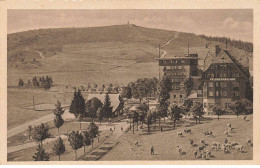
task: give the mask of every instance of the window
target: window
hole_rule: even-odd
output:
[[[219,87],[219,82],[216,82],[216,87]]]
[[[220,86],[224,88],[227,87],[227,83],[226,82],[222,82],[221,81]]]
[[[236,97],[240,96],[240,92],[239,91],[235,91],[233,94],[233,96],[237,96]]]
[[[213,91],[209,91],[209,96],[214,96],[214,92]]]
[[[181,63],[185,63],[185,60],[181,60]]]
[[[209,72],[207,75],[207,78],[211,78],[209,77],[211,76]]]
[[[209,85],[207,86],[212,88],[214,84],[213,82],[209,82],[208,84]]]
[[[219,96],[219,91],[216,91],[216,96]]]
[[[176,95],[174,93],[173,97],[176,98]]]
[[[226,78],[227,76],[227,74],[225,73],[223,73],[223,77]]]
[[[202,94],[202,90],[198,90],[197,94]]]
[[[182,95],[180,93],[180,98],[182,98]]]
[[[214,78],[214,74],[212,72],[211,77],[212,78]]]
[[[221,96],[226,97],[227,95],[227,91],[221,91]]]
[[[228,109],[230,107],[231,103],[225,103],[225,108]]]
[[[239,87],[239,82],[232,82],[233,87]]]

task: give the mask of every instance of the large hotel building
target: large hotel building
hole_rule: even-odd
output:
[[[159,78],[162,78],[163,74],[169,76],[173,83],[172,88],[173,90],[170,94],[171,98],[170,99],[171,103],[175,103],[178,104],[183,103],[184,98],[190,98],[194,100],[192,101],[203,103],[204,111],[207,115],[213,114],[213,109],[214,105],[219,105],[228,110],[230,105],[235,103],[237,100],[241,101],[246,104],[249,109],[252,109],[252,92],[252,88],[249,81],[250,75],[249,71],[243,66],[226,50],[221,49],[218,45],[215,48],[215,52],[211,61],[208,65],[202,72],[201,76],[198,76],[198,54],[190,54],[182,56],[175,57],[171,57],[159,58]],[[188,77],[192,78],[194,82],[198,82],[197,83],[189,96],[180,89],[183,81]]]

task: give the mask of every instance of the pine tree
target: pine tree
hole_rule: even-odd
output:
[[[22,87],[24,84],[23,80],[20,78],[18,84],[18,86]]]
[[[45,152],[45,151],[41,145],[39,143],[37,150],[37,151],[34,155],[33,157],[34,161],[49,161],[49,154]]]
[[[53,114],[56,115],[63,115],[65,110],[61,107],[61,103],[57,100],[57,104],[55,104],[55,107],[57,107],[53,110]]]
[[[61,114],[60,116],[59,114],[55,116],[54,120],[54,124],[57,129],[58,129],[58,134],[59,132],[59,128],[64,124],[64,120],[63,119],[61,116]]]
[[[70,144],[70,145],[75,152],[75,156],[77,160],[77,150],[81,148],[82,148],[83,144],[83,138],[82,134],[81,134],[77,131],[78,132],[72,131],[69,135],[68,140]]]
[[[54,154],[58,155],[59,159],[60,162],[60,155],[64,153],[65,153],[66,149],[65,150],[65,146],[61,137],[58,138],[58,139],[54,141],[54,145],[52,149]]]
[[[104,117],[107,118],[113,117],[112,116],[112,108],[110,98],[108,92],[105,97],[105,99],[104,104],[102,108]]]
[[[86,116],[86,109],[85,100],[81,94],[80,90],[79,89],[77,93],[76,89],[74,92],[74,96],[70,106],[70,108],[69,112],[73,114],[74,114],[75,118],[77,118],[79,114],[81,114],[83,118],[84,117]]]

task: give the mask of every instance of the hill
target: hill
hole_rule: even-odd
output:
[[[52,77],[56,85],[65,85],[84,86],[88,83],[109,84],[109,83],[120,84],[125,84],[139,77],[157,77],[158,73],[158,64],[155,59],[159,56],[157,47],[164,44],[171,39],[174,39],[168,44],[161,49],[168,51],[166,56],[182,55],[188,52],[187,43],[190,46],[189,51],[199,53],[200,62],[200,66],[203,67],[203,60],[206,56],[209,50],[214,50],[214,45],[219,44],[223,47],[226,45],[218,41],[210,41],[195,34],[148,28],[142,27],[130,24],[131,25],[119,25],[99,27],[79,28],[62,28],[33,30],[10,34],[8,36],[8,86],[13,85],[17,85],[19,78],[23,78],[26,81],[34,76],[39,76],[48,75]],[[252,54],[245,53],[241,50],[234,47],[228,47],[236,52],[235,58],[252,58]],[[242,64],[246,65],[246,61]]]

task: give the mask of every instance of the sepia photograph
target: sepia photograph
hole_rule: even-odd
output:
[[[6,61],[7,71],[7,117],[6,154],[8,163],[48,161],[98,161],[202,161],[254,160],[254,147],[254,87],[253,62],[255,58],[254,43],[254,10],[249,8],[231,9],[221,9],[7,9]]]

